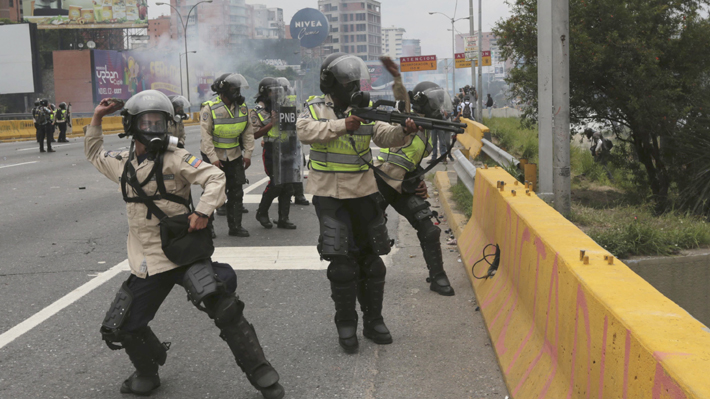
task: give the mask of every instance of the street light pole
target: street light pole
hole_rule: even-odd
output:
[[[471,16],[455,19],[443,13],[439,12],[429,12],[430,15],[436,14],[440,14],[444,16],[451,21],[452,27],[451,29],[452,33],[452,60],[453,66],[452,71],[452,77],[453,85],[452,96],[456,95],[455,73],[456,68],[455,61],[455,27],[454,25],[457,21],[465,19],[471,19]]]
[[[482,109],[483,109],[482,105],[484,93],[483,89],[482,80],[482,69],[483,65],[482,56],[482,11],[481,0],[479,0],[479,12],[478,16],[479,21],[478,40],[478,88],[479,86],[478,95],[478,99],[477,110],[481,123],[483,119]]]
[[[187,97],[189,103],[190,101],[189,74],[188,54],[187,47],[187,23],[189,23],[189,19],[190,15],[195,8],[200,4],[205,3],[212,3],[214,0],[205,0],[197,3],[189,10],[187,17],[187,22],[182,18],[181,14],[178,9],[171,4],[167,3],[161,2],[156,3],[156,5],[167,5],[171,7],[178,15],[180,19],[181,23],[183,27],[184,39],[184,46],[185,52],[184,52],[186,60],[186,75]],[[182,82],[182,76],[181,79]]]
[[[469,25],[470,31],[470,37],[473,37],[475,31],[474,28],[474,15],[473,0],[469,0],[469,7],[470,27]],[[475,70],[475,62],[472,62],[471,69],[471,86],[475,88],[476,87]],[[478,116],[478,121],[482,121],[480,114]],[[465,50],[465,42],[464,44],[464,52]]]
[[[182,63],[181,58],[182,56],[188,54],[186,53],[180,53],[179,56],[180,69],[181,85],[181,95],[185,95],[184,91],[182,77]],[[191,51],[188,53],[195,53],[198,51]]]

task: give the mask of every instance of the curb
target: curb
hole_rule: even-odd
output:
[[[36,141],[36,137],[18,137],[6,138],[0,139],[0,143],[22,142],[29,141]],[[83,130],[83,126],[75,131],[73,130],[72,134],[67,134],[66,138],[78,138],[84,136]],[[102,132],[105,135],[110,135],[124,132],[121,130],[107,130]],[[200,122],[195,122],[193,123],[187,123],[183,125],[187,127],[190,126],[198,126]]]
[[[455,207],[450,190],[451,186],[450,180],[446,171],[438,171],[435,175],[434,183],[438,190],[439,194],[439,201],[444,211],[448,223],[457,239],[459,238],[465,227],[467,222],[465,215],[455,210]]]

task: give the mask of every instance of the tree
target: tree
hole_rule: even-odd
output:
[[[698,134],[696,119],[703,117],[702,107],[710,69],[710,24],[701,14],[703,7],[710,5],[710,0],[570,0],[570,119],[572,123],[597,122],[608,126],[625,127],[629,134],[621,134],[622,129],[614,129],[619,139],[631,144],[640,163],[644,166],[650,188],[659,212],[667,208],[671,184],[679,177],[671,172],[680,170],[675,162],[680,160],[674,152],[673,140]],[[503,57],[513,59],[516,65],[507,80],[515,96],[520,96],[526,106],[523,117],[531,121],[536,120],[537,104],[537,0],[516,0],[508,4],[512,7],[512,16],[496,25],[494,32],[503,51]]]

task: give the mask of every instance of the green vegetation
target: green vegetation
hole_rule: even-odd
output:
[[[710,228],[704,216],[698,216],[685,211],[670,210],[660,216],[655,214],[654,204],[650,200],[651,194],[640,166],[629,153],[629,148],[622,142],[615,145],[606,165],[595,162],[589,149],[589,142],[585,139],[581,143],[578,135],[571,142],[572,197],[573,201],[571,220],[601,246],[619,258],[640,255],[671,255],[683,250],[710,246]],[[494,140],[500,145],[507,145],[506,151],[520,159],[526,149],[526,143],[534,143],[537,152],[537,130],[522,126],[520,120],[515,118],[494,118],[483,122],[490,128]],[[508,172],[520,179],[520,172],[514,168],[505,168]],[[471,201],[464,199],[456,202],[460,208]],[[537,153],[527,158],[532,162],[537,162]],[[466,189],[462,185],[458,188],[452,187],[452,191]]]
[[[473,197],[466,187],[462,182],[458,182],[458,183],[452,186],[451,189],[453,200],[456,206],[456,208],[466,216],[467,220],[471,217],[472,213],[472,209]]]

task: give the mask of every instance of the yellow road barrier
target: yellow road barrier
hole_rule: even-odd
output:
[[[500,168],[477,169],[471,219],[458,237],[458,244],[463,263],[467,269],[507,386],[513,398],[636,398],[651,399],[710,398],[710,330],[634,273],[533,193],[527,193],[524,186]],[[471,268],[484,254],[495,254],[495,243],[500,246],[500,266],[494,277],[480,280],[473,277]],[[478,277],[486,276],[489,264],[480,261],[473,270]]]

